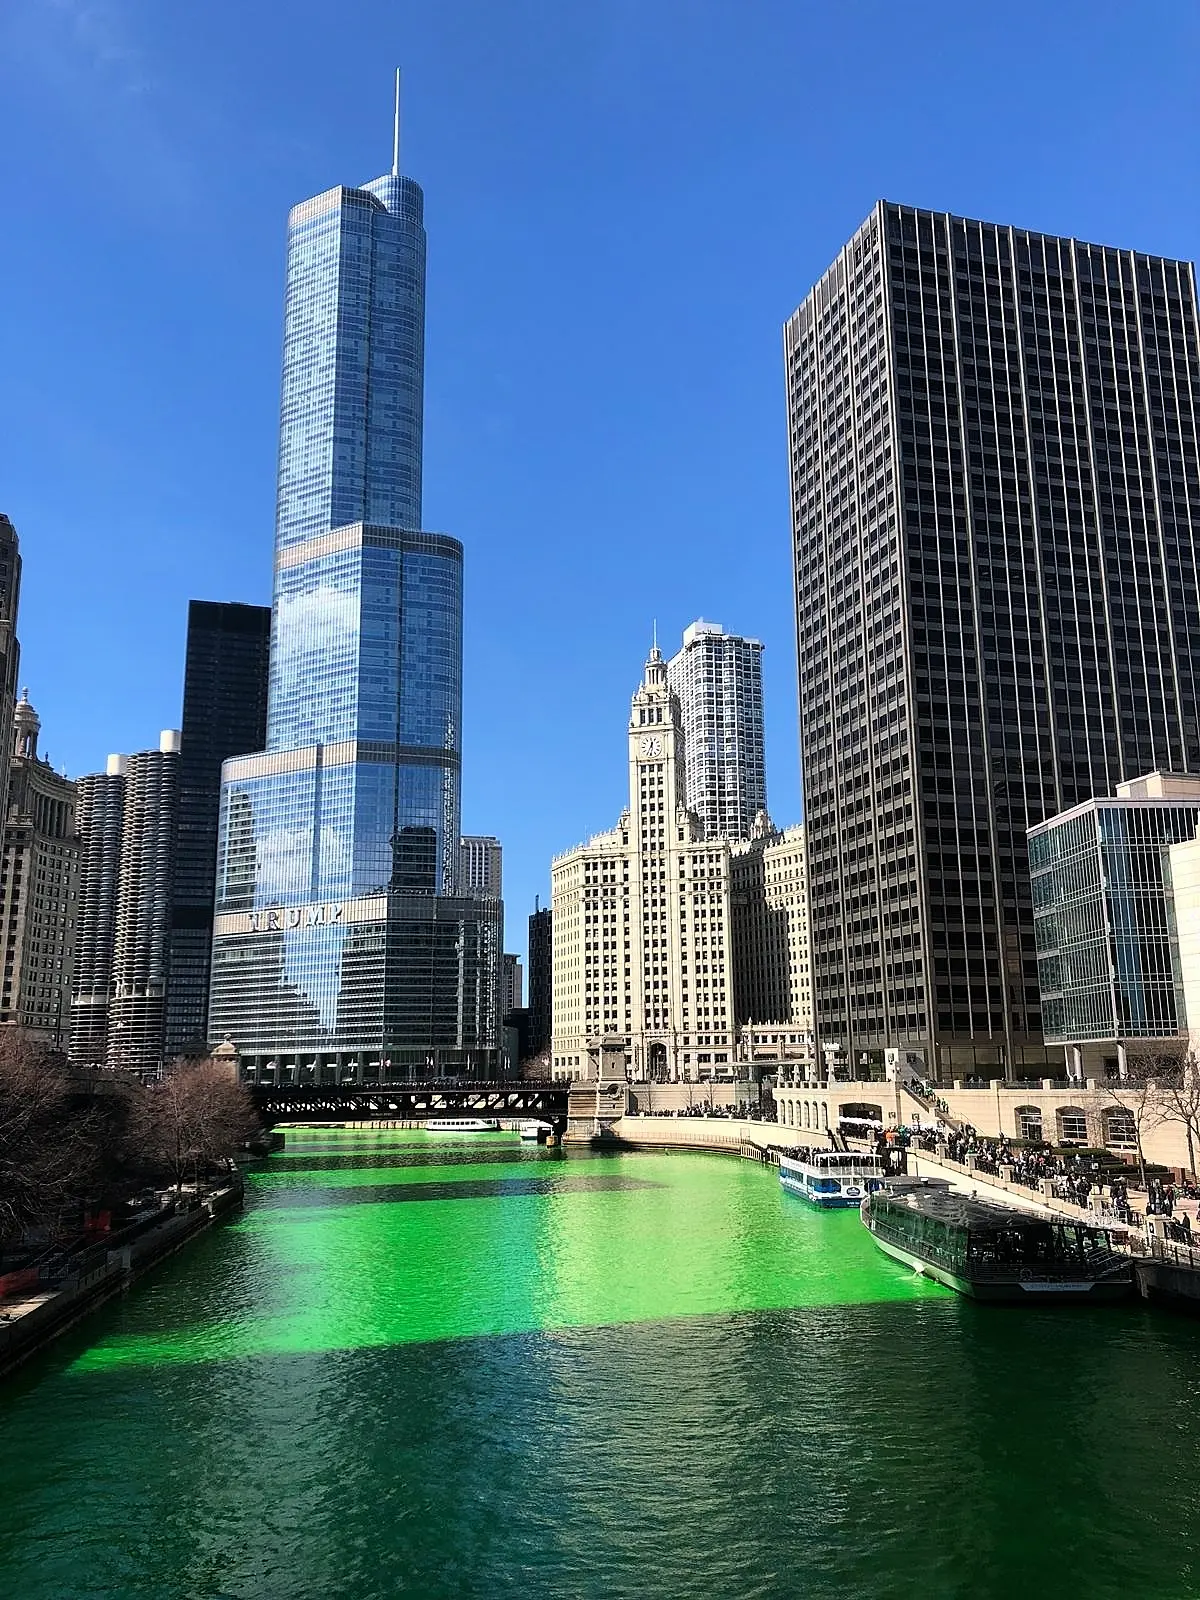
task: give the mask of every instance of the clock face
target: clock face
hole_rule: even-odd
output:
[[[640,747],[643,757],[656,757],[662,754],[662,738],[656,734],[647,734],[642,737]]]

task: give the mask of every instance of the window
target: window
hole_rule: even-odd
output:
[[[1105,1108],[1103,1116],[1105,1145],[1124,1148],[1136,1148],[1137,1140],[1135,1121],[1133,1115],[1129,1110],[1119,1107]]]
[[[1017,1134],[1019,1138],[1035,1141],[1041,1141],[1043,1137],[1043,1125],[1041,1108],[1032,1106],[1021,1106],[1016,1108],[1015,1115]]]
[[[1063,1107],[1057,1113],[1058,1143],[1087,1145],[1088,1134],[1086,1113],[1079,1107]]]

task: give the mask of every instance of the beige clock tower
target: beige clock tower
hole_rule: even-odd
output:
[[[583,1077],[601,1046],[624,1048],[628,1074],[634,1082],[733,1078],[735,1029],[730,962],[730,845],[723,839],[703,840],[696,817],[686,809],[684,743],[679,702],[667,683],[667,666],[655,644],[633,699],[628,729],[629,805],[617,828],[556,859],[552,866],[554,993],[553,1050],[556,1077]]]

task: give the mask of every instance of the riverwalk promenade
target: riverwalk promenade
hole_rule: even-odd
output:
[[[706,1150],[733,1154],[756,1148],[769,1155],[813,1142],[814,1136],[795,1128],[753,1119],[692,1116],[680,1117],[628,1114],[612,1125],[613,1136],[628,1146],[649,1148]],[[1067,1215],[1096,1224],[1112,1225],[1112,1220],[1074,1202],[1029,1187],[913,1146],[907,1148],[907,1164],[910,1175],[944,1177],[954,1189],[1038,1213]],[[1130,1196],[1137,1224],[1143,1223],[1145,1197],[1136,1191]],[[1196,1215],[1198,1201],[1177,1203]],[[868,1141],[851,1140],[861,1148],[869,1148]],[[819,1145],[828,1136],[818,1133],[814,1138]]]

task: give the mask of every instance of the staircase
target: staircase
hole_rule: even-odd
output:
[[[936,1118],[951,1129],[961,1129],[965,1125],[961,1119],[951,1114],[948,1109],[939,1108],[936,1093],[925,1095],[910,1086],[902,1085],[899,1089],[900,1110],[903,1114],[906,1099],[919,1111],[923,1120]]]

